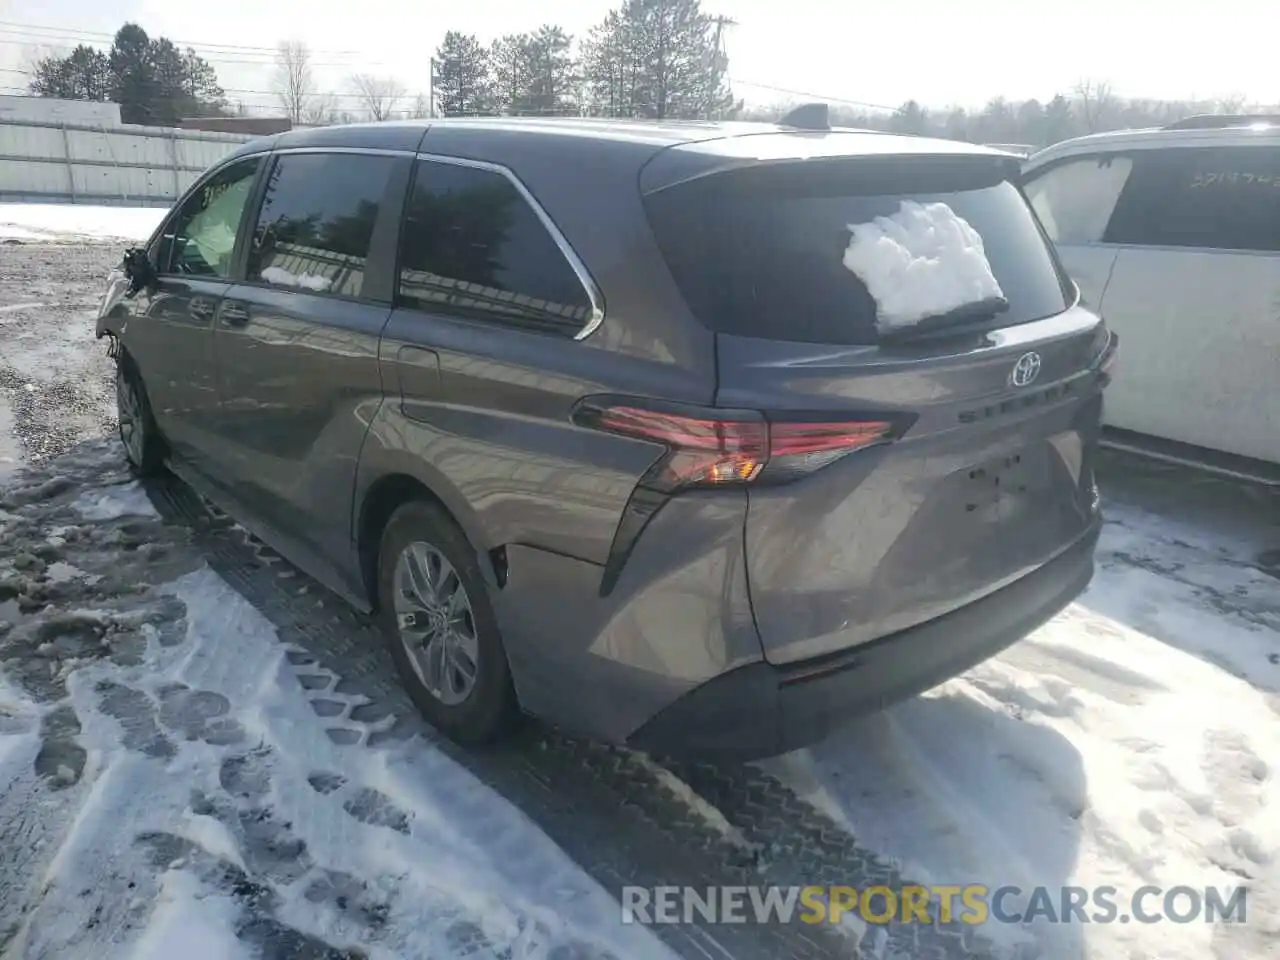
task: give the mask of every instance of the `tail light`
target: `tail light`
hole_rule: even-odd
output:
[[[1119,335],[1112,330],[1107,344],[1103,350],[1099,360],[1099,368],[1100,372],[1110,378],[1113,369],[1118,355],[1118,345],[1120,340]]]
[[[581,402],[574,414],[574,423],[593,429],[652,442],[665,448],[638,483],[621,517],[600,586],[600,596],[609,594],[642,530],[673,493],[683,489],[783,483],[805,476],[851,453],[898,437],[909,424],[897,419],[808,419],[789,415],[773,418],[755,411],[730,411],[659,404],[648,401],[590,398]]]
[[[1104,323],[1099,325],[1098,331],[1095,335],[1092,346],[1093,366],[1099,375],[1104,387],[1112,380],[1112,373],[1117,357],[1120,339],[1118,334],[1111,330]]]
[[[776,482],[785,482],[813,472],[853,452],[889,440],[896,433],[894,421],[886,419],[829,420],[773,419],[755,412],[677,409],[631,403],[583,402],[575,415],[575,423],[600,430],[664,445],[668,450],[647,472],[640,485],[666,493],[687,487]]]

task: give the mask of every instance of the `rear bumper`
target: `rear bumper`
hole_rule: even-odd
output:
[[[923,624],[841,653],[777,667],[760,661],[728,672],[695,688],[654,716],[629,739],[628,746],[655,753],[746,761],[781,754],[820,741],[851,720],[882,709],[931,688],[1000,652],[1043,624],[1082,593],[1093,577],[1095,549],[1102,525],[1099,518],[1082,538],[1038,570],[974,603]]]

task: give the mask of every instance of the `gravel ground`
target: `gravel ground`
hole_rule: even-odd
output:
[[[5,457],[19,453],[25,462],[34,463],[64,452],[81,440],[110,432],[115,428],[113,371],[104,349],[85,350],[86,340],[92,342],[95,310],[108,271],[120,260],[122,245],[55,245],[7,243],[0,247],[0,344],[0,477],[5,473]]]

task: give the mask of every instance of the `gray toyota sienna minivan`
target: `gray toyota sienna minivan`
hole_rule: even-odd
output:
[[[382,620],[406,686],[429,721],[462,742],[490,741],[523,712],[586,735],[661,753],[758,759],[815,741],[850,719],[925,690],[994,654],[1049,619],[1088,585],[1101,521],[1093,465],[1115,337],[1083,306],[1019,188],[1017,157],[967,144],[833,128],[811,107],[775,125],[504,118],[367,124],[290,132],[244,145],[202,176],[112,277],[96,325],[116,361],[121,442],[139,474],[167,468],[324,584]],[[911,230],[986,266],[970,304],[938,300],[949,253],[910,254]],[[907,250],[911,271],[867,271],[877,258],[900,263]]]

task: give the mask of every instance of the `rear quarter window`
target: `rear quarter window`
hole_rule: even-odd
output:
[[[877,343],[877,303],[864,283],[842,263],[852,225],[896,214],[905,202],[944,203],[979,233],[994,275],[1010,305],[998,320],[1002,325],[1032,321],[1061,312],[1068,306],[1066,279],[1022,192],[988,163],[895,159],[891,162],[850,160],[771,166],[711,175],[652,193],[644,199],[654,236],[688,305],[703,324],[718,332],[768,339],[850,345]]]
[[[497,170],[435,160],[418,160],[403,223],[396,304],[413,309],[525,330],[571,337],[579,333],[591,320],[594,306],[586,287],[544,222],[512,180]]]

